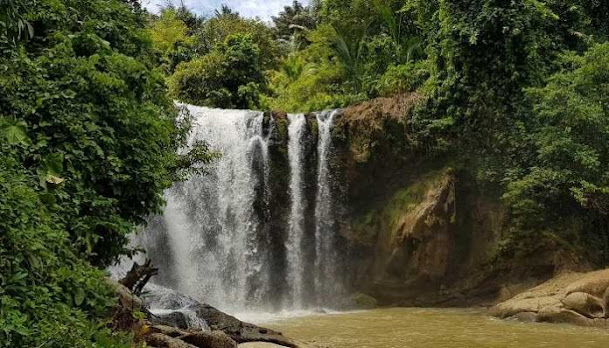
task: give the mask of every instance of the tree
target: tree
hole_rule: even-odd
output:
[[[223,44],[217,45],[212,52],[198,59],[183,63],[178,66],[175,73],[170,79],[170,93],[176,98],[185,102],[200,105],[223,108],[234,108],[243,109],[260,107],[260,94],[266,87],[266,81],[260,60],[260,51],[250,35],[234,35],[228,37]]]
[[[0,31],[6,39],[13,42],[33,36],[33,26],[28,21],[23,18],[23,12],[26,5],[24,0],[4,0],[0,9]]]
[[[277,16],[273,16],[272,19],[277,37],[284,41],[292,44],[298,48],[306,46],[306,35],[308,31],[315,29],[317,22],[316,14],[313,8],[309,6],[305,7],[302,4],[295,0],[291,6],[285,6],[283,10]]]
[[[195,37],[189,33],[193,30],[188,27],[183,18],[189,16],[184,14],[184,8],[178,10],[172,7],[163,8],[158,17],[153,20],[150,27],[150,31],[155,49],[161,57],[163,70],[167,73],[172,73],[180,62],[190,60],[195,57],[197,53]]]
[[[159,212],[164,203],[162,192],[174,182],[183,178],[190,164],[205,162],[210,158],[205,146],[200,144],[182,156],[176,152],[185,144],[190,118],[180,116],[168,96],[164,76],[156,69],[151,40],[145,28],[147,16],[140,8],[122,0],[40,0],[22,0],[16,8],[18,18],[31,24],[35,35],[27,40],[13,40],[11,31],[0,32],[0,118],[0,314],[0,347],[131,347],[133,343],[127,335],[111,332],[104,319],[113,305],[113,292],[106,282],[103,269],[123,255],[134,252],[127,245],[129,234],[151,214]]]
[[[189,28],[187,26],[179,16],[176,10],[172,8],[163,8],[158,17],[152,23],[150,31],[155,49],[156,49],[163,53],[167,53],[169,51],[175,49],[176,45],[183,44],[193,44],[193,38],[188,35]]]
[[[609,214],[609,146],[606,140],[609,136],[609,44],[600,44],[593,47],[582,56],[569,55],[564,70],[551,76],[545,86],[527,90],[535,111],[538,126],[533,137],[536,151],[533,163],[526,169],[512,172],[522,175],[511,179],[505,196],[519,214],[525,214],[529,220],[547,224],[554,224],[569,216],[587,214],[607,218]]]
[[[205,48],[201,50],[207,53],[212,51],[216,46],[224,43],[229,36],[238,35],[247,35],[251,36],[252,42],[259,47],[264,49],[259,52],[259,57],[260,63],[265,70],[275,68],[280,60],[280,48],[272,29],[259,19],[251,19],[243,18],[236,12],[225,6],[224,5],[220,11],[216,11],[216,15],[208,20],[197,34],[198,45]]]

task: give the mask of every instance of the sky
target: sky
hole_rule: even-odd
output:
[[[223,4],[227,5],[238,12],[243,16],[248,17],[259,17],[266,21],[270,21],[272,16],[276,15],[282,10],[284,6],[292,4],[293,0],[183,0],[185,5],[196,13],[202,15],[213,13],[214,10],[218,8]],[[167,3],[167,0],[140,0],[149,11],[157,13],[160,5]],[[309,0],[299,0],[300,3],[307,4]],[[179,0],[173,0],[174,4],[179,4]]]

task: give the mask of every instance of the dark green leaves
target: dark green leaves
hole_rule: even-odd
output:
[[[106,273],[90,265],[105,267],[126,252],[127,235],[150,214],[158,211],[164,202],[161,194],[188,162],[179,160],[176,151],[183,143],[188,127],[176,126],[177,113],[167,95],[163,75],[153,68],[153,51],[144,27],[147,17],[142,11],[119,0],[0,0],[0,348],[11,347],[132,347],[129,339],[108,329],[103,321],[113,303],[112,292],[104,280]],[[36,36],[28,41],[17,38],[32,35],[30,23],[36,27]]]

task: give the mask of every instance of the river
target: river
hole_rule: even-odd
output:
[[[594,348],[609,347],[609,331],[565,325],[533,323],[521,323],[494,319],[477,310],[463,309],[441,309],[394,308],[332,314],[320,314],[274,318],[252,318],[259,324],[281,331],[287,336],[295,339],[314,343],[314,347],[343,348],[467,348]],[[269,347],[255,344],[246,347]]]

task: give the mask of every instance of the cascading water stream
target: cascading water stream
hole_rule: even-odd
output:
[[[255,207],[255,202],[259,200],[268,176],[268,158],[267,143],[263,135],[263,114],[259,112],[227,110],[215,110],[187,105],[188,110],[194,117],[193,131],[189,143],[200,140],[206,140],[213,151],[219,152],[222,156],[207,167],[208,174],[202,177],[195,177],[168,190],[166,194],[168,204],[162,217],[173,260],[161,260],[175,273],[176,283],[171,285],[179,291],[205,300],[220,307],[236,310],[260,304],[268,288],[268,259],[264,249],[265,237],[259,233],[264,222]]]
[[[229,312],[261,312],[283,309],[298,310],[313,305],[330,304],[324,300],[336,292],[336,275],[335,228],[330,170],[328,161],[331,151],[331,130],[336,111],[323,112],[316,115],[318,126],[317,138],[312,140],[306,118],[303,114],[288,115],[287,137],[280,138],[280,127],[273,118],[258,112],[242,110],[219,110],[185,105],[194,120],[188,146],[198,141],[204,141],[221,156],[206,167],[207,174],[194,176],[185,182],[176,184],[165,193],[167,205],[162,215],[152,217],[143,233],[135,238],[161,270],[157,283]],[[312,148],[316,141],[317,155]],[[287,145],[287,153],[281,147]]]
[[[305,140],[306,120],[304,115],[299,114],[297,115],[288,115],[289,122],[288,133],[289,138],[288,147],[288,152],[290,168],[290,185],[291,209],[289,223],[289,231],[286,245],[287,253],[288,279],[291,292],[291,304],[293,308],[302,308],[303,304],[303,285],[304,265],[302,249],[303,239],[305,231],[304,220],[305,209],[304,205],[303,188],[303,161],[304,157],[303,144]]]
[[[329,167],[328,159],[331,149],[331,131],[337,110],[320,112],[316,115],[318,126],[318,164],[317,193],[315,209],[316,228],[315,229],[316,252],[315,267],[315,291],[317,296],[316,300],[318,305],[326,304],[337,291],[336,272],[338,259],[336,253],[334,242],[334,230],[335,224],[333,212],[333,204],[331,184],[331,175]]]

